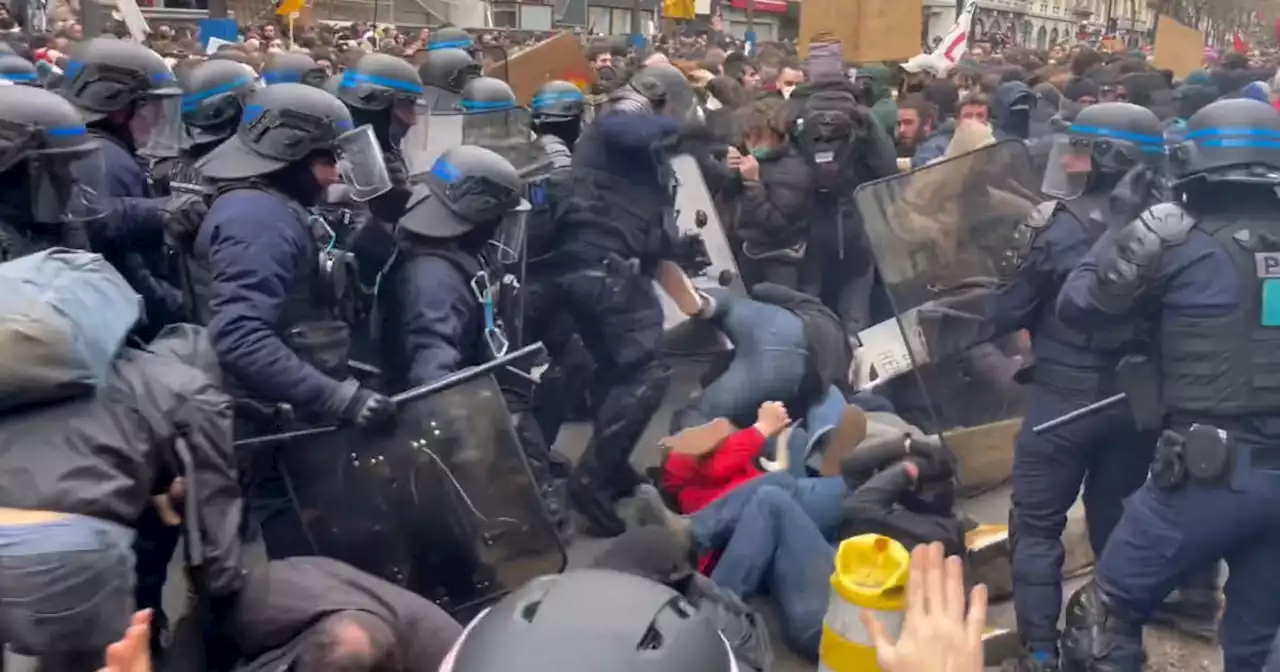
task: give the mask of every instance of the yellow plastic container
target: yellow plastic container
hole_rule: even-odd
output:
[[[820,650],[820,672],[866,672],[880,669],[872,642],[859,619],[863,611],[870,611],[886,628],[891,637],[896,638],[902,627],[905,604],[905,593],[910,557],[908,550],[896,540],[879,535],[867,534],[842,541],[835,558],[835,570],[830,580],[832,591],[824,622]]]

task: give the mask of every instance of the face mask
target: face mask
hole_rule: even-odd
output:
[[[761,146],[759,147],[754,147],[749,149],[750,154],[757,159],[761,159],[769,154],[772,148]]]
[[[779,90],[784,99],[788,99],[796,87],[793,85],[791,86],[782,86]]]
[[[968,89],[958,89],[957,91],[959,100],[963,100],[971,91]]]

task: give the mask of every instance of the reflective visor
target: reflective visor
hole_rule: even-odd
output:
[[[364,202],[389,191],[392,185],[386,165],[384,156],[372,127],[366,124],[345,133],[337,138],[333,145],[338,167],[344,183],[351,187],[353,200]]]

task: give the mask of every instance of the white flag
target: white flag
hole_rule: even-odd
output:
[[[948,68],[955,65],[968,50],[969,35],[976,7],[976,0],[967,0],[953,28],[942,40],[932,54],[935,61],[940,64],[945,64]]]

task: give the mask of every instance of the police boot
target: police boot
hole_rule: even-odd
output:
[[[1172,593],[1151,616],[1151,622],[1164,626],[1173,628],[1179,632],[1207,641],[1215,641],[1217,633],[1217,619],[1221,606],[1220,597],[1216,587],[1192,586],[1185,586]]]
[[[1061,671],[1066,672],[1142,672],[1146,658],[1142,646],[1142,629],[1133,618],[1128,618],[1113,605],[1094,579],[1070,597],[1067,603],[1064,629],[1060,643],[1061,655]]]
[[[568,484],[569,500],[574,509],[584,518],[585,524],[584,532],[589,536],[601,538],[611,538],[621,535],[626,529],[625,523],[618,515],[615,508],[616,500],[601,481],[592,473],[596,470],[587,465],[581,463],[570,477]]]

